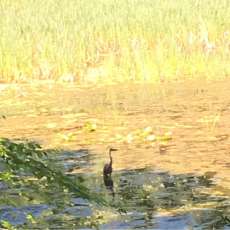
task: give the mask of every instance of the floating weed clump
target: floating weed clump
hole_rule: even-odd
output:
[[[61,141],[70,142],[75,140],[76,138],[76,134],[72,132],[68,133],[61,134],[63,133],[58,133],[58,136]]]
[[[113,140],[119,143],[135,144],[139,143],[143,143],[152,145],[155,142],[160,142],[158,143],[165,142],[165,143],[173,139],[173,133],[170,131],[165,132],[162,134],[156,134],[154,130],[151,126],[149,126],[142,129],[137,129],[127,134],[115,134],[115,136]]]
[[[84,125],[84,130],[87,132],[93,132],[97,130],[97,123],[94,121],[87,121]]]

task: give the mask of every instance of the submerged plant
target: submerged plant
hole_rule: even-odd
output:
[[[55,184],[56,185],[63,189],[67,189],[74,194],[87,199],[94,200],[100,203],[104,203],[103,199],[99,198],[94,194],[90,194],[90,191],[86,187],[82,185],[80,180],[76,178],[72,178],[66,175],[56,166],[49,162],[48,153],[50,151],[43,150],[39,144],[35,142],[18,142],[20,143],[13,142],[8,139],[0,139],[0,160],[3,170],[0,175],[0,179],[6,181],[12,180],[25,177],[25,175],[32,176],[34,180],[46,180],[47,183]]]
[[[47,151],[42,149],[38,143],[32,142],[14,142],[5,138],[0,140],[0,185],[8,188],[2,191],[2,196],[0,200],[1,207],[8,205],[16,207],[34,204],[43,204],[41,203],[49,204],[56,209],[62,208],[67,205],[71,205],[71,198],[76,197],[87,199],[90,201],[94,201],[100,204],[106,204],[105,200],[98,195],[90,191],[87,187],[82,184],[83,180],[79,177],[66,175],[63,171],[51,162],[48,157],[51,150]],[[10,189],[14,191],[14,196],[6,192]]]

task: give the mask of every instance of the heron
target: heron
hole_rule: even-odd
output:
[[[117,149],[113,148],[109,148],[109,152],[110,162],[105,164],[103,170],[103,175],[105,176],[109,176],[110,175],[111,177],[112,171],[112,164],[113,162],[111,154],[113,151],[117,151]]]

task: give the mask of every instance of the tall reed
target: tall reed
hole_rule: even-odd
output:
[[[226,77],[230,75],[230,0],[224,0],[109,0],[19,0],[15,1],[9,0],[0,0],[0,81],[29,81],[33,79],[46,79],[83,82],[87,81],[102,82],[145,81],[156,81],[164,79],[199,78],[208,78],[213,79]]]

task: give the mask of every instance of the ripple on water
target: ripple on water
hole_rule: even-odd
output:
[[[13,225],[19,225],[23,224],[27,222],[27,215],[29,215],[29,214],[35,217],[37,217],[41,215],[43,211],[49,209],[49,206],[44,204],[45,205],[36,205],[26,206],[18,208],[10,206],[1,207],[0,210],[0,221],[7,221],[11,223]]]

